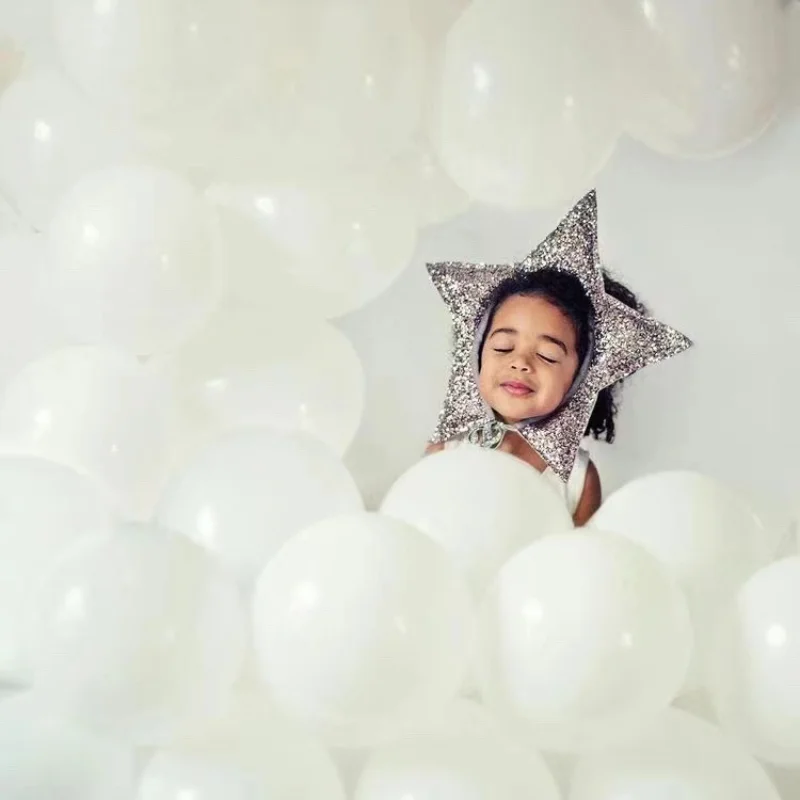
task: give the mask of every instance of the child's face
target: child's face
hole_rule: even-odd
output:
[[[571,320],[558,308],[542,297],[514,295],[503,302],[496,310],[482,349],[479,385],[481,396],[504,421],[511,424],[530,418],[549,414],[556,410],[571,387],[579,366],[578,359],[576,330]]]

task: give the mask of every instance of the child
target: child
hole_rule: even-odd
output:
[[[498,285],[489,301],[486,321],[478,330],[478,385],[481,396],[500,420],[510,425],[526,420],[547,418],[561,409],[577,388],[584,366],[591,357],[591,331],[594,313],[592,305],[580,282],[574,275],[553,268],[509,277]],[[547,465],[542,457],[517,433],[511,431],[497,448],[520,458],[543,474],[561,494],[577,525],[585,524],[601,504],[601,485],[597,470],[585,450],[581,449],[569,479],[565,484]],[[585,433],[610,443],[614,440],[616,411],[615,393],[621,382],[600,391]],[[606,293],[641,313],[646,313],[634,294],[603,271],[603,280]],[[458,445],[459,439],[443,443],[428,445],[427,453]]]

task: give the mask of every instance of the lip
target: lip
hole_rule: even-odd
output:
[[[501,388],[514,396],[521,397],[532,393],[534,391],[528,386],[522,382],[514,381],[506,381],[501,384]]]

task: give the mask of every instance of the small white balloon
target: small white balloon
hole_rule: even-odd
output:
[[[121,525],[84,540],[63,557],[40,586],[31,625],[31,649],[35,689],[54,706],[100,730],[139,745],[162,745],[203,719],[223,712],[243,664],[246,637],[244,616],[238,589],[205,552],[179,534],[150,526]]]
[[[84,173],[118,161],[131,150],[132,141],[125,131],[97,109],[72,85],[54,69],[37,69],[21,76],[0,98],[0,186],[25,219],[41,230],[46,229],[61,195]]]
[[[432,135],[443,165],[455,182],[476,200],[514,207],[533,205],[546,206],[565,201],[587,189],[610,156],[623,125],[624,107],[616,76],[613,47],[596,4],[518,0],[473,0],[450,30],[446,42],[439,117],[432,125]]]
[[[554,779],[541,755],[525,743],[513,738],[498,727],[480,706],[466,701],[456,701],[439,721],[403,739],[373,751],[362,773],[354,796],[355,800],[405,800],[409,798],[435,798],[439,800],[559,800],[559,792]]]
[[[237,693],[227,713],[217,720],[156,754],[148,763],[141,778],[138,800],[183,800],[188,796],[211,800],[345,800],[345,794],[334,763],[322,746],[308,734],[286,720],[261,696],[250,693]]]
[[[410,262],[417,239],[417,218],[407,184],[385,172],[363,178],[351,177],[317,186],[214,186],[207,192],[210,199],[247,217],[256,223],[263,238],[261,245],[265,288],[269,287],[277,297],[301,297],[306,312],[329,318],[341,316],[369,302],[385,290]]]
[[[126,515],[149,517],[169,463],[177,405],[170,381],[161,371],[142,366],[137,360],[110,350],[92,347],[73,347],[54,351],[27,365],[9,382],[0,402],[0,451],[39,456],[63,463],[93,478],[113,496],[116,507]]]
[[[800,556],[790,556],[761,569],[744,584],[719,625],[712,648],[707,678],[717,715],[724,728],[741,739],[759,758],[781,766],[800,766],[800,686],[795,678],[800,672]]]
[[[633,737],[608,750],[584,757],[578,761],[572,778],[569,800],[754,800],[781,800],[763,767],[738,744],[724,735],[717,727],[682,711],[671,709],[666,711],[651,725]]]
[[[463,678],[471,637],[471,610],[467,590],[442,550],[425,535],[396,520],[376,514],[361,513],[334,517],[311,526],[290,540],[268,564],[259,578],[254,600],[254,639],[262,681],[281,708],[334,746],[361,747],[382,743],[435,716],[454,698]]]
[[[176,174],[147,166],[122,166],[105,169],[83,176],[61,200],[49,228],[52,259],[50,279],[53,302],[72,334],[83,343],[108,344],[135,355],[147,355],[179,345],[203,325],[220,300],[223,282],[219,233],[213,211],[191,185]]]
[[[36,694],[26,693],[0,701],[0,795],[6,800],[120,800],[133,796],[135,781],[135,760],[133,750],[108,738],[101,737],[69,720],[55,715]]]
[[[510,455],[465,444],[458,448],[423,458],[396,481],[387,494],[381,506],[381,513],[401,519],[429,535],[448,552],[469,582],[477,598],[481,597],[503,564],[517,552],[536,539],[549,533],[563,532],[574,527],[571,518],[563,503],[544,477],[531,467]]]
[[[175,356],[174,363],[187,413],[194,417],[198,426],[212,432],[250,425],[263,425],[285,431],[303,431],[320,439],[342,456],[356,435],[364,404],[364,374],[358,354],[346,336],[333,326],[321,320],[305,319],[301,328],[286,316],[266,314],[263,310],[240,305],[225,304],[212,319],[209,325]]]
[[[355,482],[339,458],[322,443],[307,434],[281,432],[265,428],[248,428],[225,434],[212,441],[175,476],[167,487],[158,505],[157,520],[165,526],[181,532],[212,552],[245,583],[252,582],[268,561],[289,538],[308,525],[330,516],[361,510],[363,505]]]
[[[748,576],[768,560],[767,532],[756,514],[729,488],[705,476],[688,472],[666,472],[646,476],[633,481],[610,496],[591,520],[591,527],[622,535],[645,548],[665,565],[682,586],[688,601],[695,633],[696,649],[694,662],[686,689],[690,690],[699,685],[708,642],[720,612]]]
[[[25,684],[30,680],[24,621],[28,618],[36,587],[52,566],[67,550],[89,532],[105,526],[111,522],[111,508],[98,487],[68,468],[41,459],[9,456],[0,456],[0,681]]]
[[[665,569],[647,551],[619,537],[594,531],[549,535],[517,554],[504,566],[482,605],[479,641],[479,673],[484,702],[512,723],[524,725],[543,749],[565,752],[577,752],[602,746],[644,723],[673,700],[684,681],[690,659],[692,634],[685,599]]]
[[[54,32],[62,61],[68,73],[87,94],[111,106],[142,116],[172,112],[185,107],[191,108],[227,86],[246,63],[254,43],[250,38],[253,3],[246,0],[222,3],[217,0],[200,0],[190,3],[164,3],[157,0],[115,0],[109,3],[90,0],[55,0],[53,7]]]
[[[745,145],[763,132],[776,115],[786,73],[788,44],[786,18],[778,2],[754,3],[749,0],[714,0],[699,5],[689,0],[649,0],[647,4],[629,0],[613,0],[607,5],[609,13],[616,14],[635,65],[632,75],[638,86],[640,101],[633,111],[629,129],[634,136],[661,153],[686,157],[705,157],[725,155]]]

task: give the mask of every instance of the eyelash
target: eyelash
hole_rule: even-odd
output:
[[[537,354],[542,360],[548,364],[554,364],[558,363],[557,360],[548,358],[540,354]],[[493,348],[495,352],[505,354],[512,352],[512,349]]]

